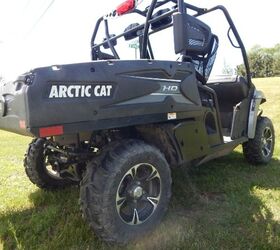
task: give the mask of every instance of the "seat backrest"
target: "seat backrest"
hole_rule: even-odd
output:
[[[176,13],[173,15],[174,33],[174,45],[176,54],[180,53],[185,56],[191,58],[192,62],[193,62],[198,73],[204,77],[206,82],[210,74],[216,57],[216,53],[218,48],[218,37],[212,34],[210,27],[195,17],[187,14],[180,13]]]
[[[210,44],[212,35],[210,27],[195,17],[191,16],[187,14],[179,13],[175,13],[173,16],[174,38],[175,54],[181,53],[203,55],[207,53],[209,49]]]
[[[209,47],[209,51],[205,54],[201,56],[199,55],[194,55],[196,54],[191,55],[191,57],[197,72],[202,76],[203,76],[206,82],[207,82],[208,79],[210,75],[215,61],[219,43],[218,41],[218,37],[214,35],[212,35],[211,42]]]

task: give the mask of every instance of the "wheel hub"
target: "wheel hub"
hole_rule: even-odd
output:
[[[133,199],[138,199],[142,197],[143,193],[143,188],[140,186],[136,186],[131,190],[130,194]]]
[[[272,150],[272,148],[273,138],[271,129],[268,127],[266,127],[263,132],[262,138],[261,140],[262,146],[261,144],[262,148],[262,152],[265,157],[268,157],[270,154]]]
[[[141,163],[131,167],[124,175],[119,185],[116,196],[116,207],[118,214],[123,222],[130,225],[136,225],[140,224],[144,222],[152,216],[158,205],[160,200],[161,194],[161,179],[158,171],[153,165],[146,163]]]

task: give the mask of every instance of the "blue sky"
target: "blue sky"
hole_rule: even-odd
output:
[[[89,44],[93,28],[98,17],[114,9],[121,1],[119,0],[56,0],[46,14],[34,28],[34,24],[46,8],[50,4],[51,0],[0,0],[0,73],[8,78],[38,66],[89,61],[90,59],[90,51]],[[223,0],[190,0],[189,3],[204,7],[211,7],[218,4],[226,5],[238,29],[247,49],[256,44],[267,47],[273,46],[277,43],[280,43],[280,29],[276,27],[280,24],[279,8],[278,10],[279,2],[274,0],[259,1]],[[227,63],[232,64],[239,62],[237,58],[236,52],[225,52],[223,45],[220,49],[220,66],[225,59]],[[212,15],[208,20],[214,26],[213,31],[218,33],[223,30],[224,24],[216,15]],[[158,45],[160,49],[163,43],[159,41]],[[143,6],[150,1],[144,0]],[[132,24],[134,20],[128,20]]]

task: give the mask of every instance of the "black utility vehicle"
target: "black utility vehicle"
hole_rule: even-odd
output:
[[[0,93],[0,129],[36,138],[31,143],[25,156],[24,164],[27,175],[34,184],[43,189],[55,189],[74,184],[80,184],[80,201],[84,216],[97,235],[106,241],[122,243],[142,234],[156,225],[166,212],[171,193],[171,168],[187,164],[198,165],[231,152],[237,146],[242,144],[245,158],[252,164],[264,164],[269,162],[273,154],[275,139],[273,126],[270,120],[262,115],[258,106],[265,101],[265,96],[252,84],[246,51],[230,15],[223,6],[217,6],[211,9],[198,8],[181,0],[152,0],[150,6],[143,10],[137,9],[137,0],[127,0],[112,12],[98,20],[91,40],[92,62],[67,65],[60,65],[38,68],[20,76],[16,81],[1,85]],[[214,63],[219,41],[217,36],[212,33],[210,27],[196,18],[214,11],[222,11],[229,25],[228,37],[233,45],[241,50],[247,75],[246,79],[239,76],[225,81],[209,82],[208,78]],[[149,36],[173,26],[175,51],[179,58],[177,61],[155,60]],[[146,21],[142,24],[135,23],[128,26],[122,34],[114,35],[110,33],[108,24],[111,19],[129,13],[136,13]],[[140,47],[140,60],[121,60],[116,49],[117,43],[121,38],[126,40],[137,39]],[[100,43],[96,42],[100,24],[104,24],[105,36]],[[172,8],[165,8],[166,4],[172,4]],[[232,37],[236,40],[237,44],[233,44]]]

